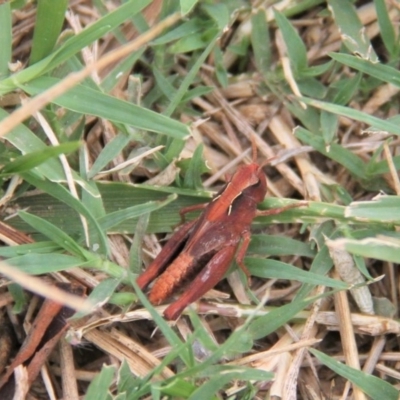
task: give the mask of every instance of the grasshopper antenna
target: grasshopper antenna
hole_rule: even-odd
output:
[[[258,151],[256,142],[255,138],[255,134],[254,133],[251,137],[251,143],[253,163],[257,163],[257,155]],[[264,162],[260,164],[259,168],[260,170],[267,165],[268,165],[272,162],[277,158],[277,156],[273,156],[264,161]]]
[[[257,163],[257,147],[255,138],[255,134],[251,135],[251,141],[252,151],[252,155],[253,163]]]

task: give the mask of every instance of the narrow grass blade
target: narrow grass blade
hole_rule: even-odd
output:
[[[6,174],[13,174],[25,172],[30,170],[42,164],[48,160],[52,158],[56,157],[62,154],[68,154],[78,150],[81,145],[81,142],[68,142],[62,144],[58,146],[51,147],[47,147],[43,150],[37,151],[18,157],[14,160],[9,163],[5,164],[4,168],[1,171],[1,175]]]
[[[247,254],[267,255],[274,256],[294,255],[308,257],[315,257],[315,250],[312,249],[310,243],[306,243],[283,236],[278,236],[259,234],[253,234],[251,237],[251,242]]]
[[[283,38],[287,49],[287,53],[293,67],[294,71],[297,76],[301,75],[301,72],[306,70],[308,65],[307,56],[307,51],[304,43],[301,39],[298,33],[284,15],[276,10],[274,10],[275,19],[282,33]]]
[[[110,13],[101,18],[78,34],[70,39],[56,51],[44,59],[0,82],[0,96],[16,89],[19,85],[27,82],[43,74],[56,67],[76,54],[85,47],[90,45],[107,33],[112,31],[129,18],[139,12],[151,2],[151,0],[130,0]]]
[[[395,68],[388,65],[380,64],[374,64],[369,61],[361,59],[357,57],[350,55],[338,53],[329,53],[330,57],[335,60],[356,70],[362,72],[378,79],[386,83],[390,83],[398,87],[400,86],[400,74],[399,70]]]
[[[43,219],[23,211],[20,211],[19,214],[22,219],[29,224],[34,227],[39,232],[46,236],[50,239],[55,243],[69,252],[85,260],[89,260],[92,258],[91,254],[84,249],[72,239],[72,238],[57,227],[47,221]]]
[[[183,124],[177,121],[150,110],[105,94],[82,85],[77,85],[66,93],[56,99],[54,103],[79,113],[94,115],[108,120],[133,126],[139,129],[143,129],[167,135],[175,138],[184,139],[188,137],[189,133],[188,128]],[[23,85],[23,89],[27,91],[30,95],[36,95],[46,90],[60,81],[56,79],[48,77],[42,77]]]
[[[90,179],[94,177],[98,173],[121,152],[130,141],[131,139],[127,134],[119,133],[113,140],[106,144],[96,159],[87,175],[87,178]]]
[[[177,199],[177,194],[172,194],[163,201],[150,201],[110,213],[103,217],[99,219],[99,224],[105,231],[109,230],[123,222],[127,221],[130,219],[139,217],[146,214],[150,214],[152,212],[162,208],[169,204],[173,201]]]
[[[38,275],[61,271],[81,266],[87,262],[84,259],[57,253],[40,254],[30,253],[20,256],[11,258],[6,261],[9,265],[17,268],[21,271],[31,275]]]
[[[251,22],[252,22],[251,39],[252,46],[254,53],[255,61],[258,71],[264,76],[270,71],[271,65],[271,61],[272,57],[271,50],[270,39],[267,21],[265,11],[261,9],[253,16]]]
[[[320,275],[309,271],[305,271],[288,264],[278,261],[270,259],[245,258],[245,263],[252,275],[264,278],[269,278],[291,280],[296,280],[300,282],[313,284],[314,285],[320,285],[340,289],[345,289],[349,288],[349,285],[342,281],[333,279],[326,276]]]
[[[51,182],[42,180],[30,173],[22,174],[23,178],[37,188],[46,192],[52,196],[68,205],[79,214],[81,214],[87,218],[90,225],[92,225],[95,233],[94,242],[99,245],[99,251],[103,254],[108,254],[108,244],[106,236],[102,230],[96,219],[80,200],[75,198],[70,192],[61,185]],[[81,226],[78,232],[82,231]]]
[[[393,134],[400,135],[400,128],[397,124],[393,123],[388,120],[383,120],[360,111],[346,107],[326,102],[303,97],[298,100],[317,108],[323,110],[331,112],[335,114],[347,117],[370,125],[376,128],[381,131],[386,131]]]
[[[393,23],[389,15],[388,10],[386,6],[385,0],[374,0],[375,9],[377,14],[380,31],[381,36],[384,44],[392,59],[398,57],[399,49],[400,49],[398,39],[395,32]]]
[[[112,398],[109,388],[113,381],[116,370],[114,366],[110,366],[104,365],[100,373],[93,379],[88,388],[84,400],[111,400]]]
[[[190,12],[195,6],[198,2],[198,0],[180,0],[180,6],[182,15],[184,16]]]
[[[39,0],[37,4],[36,18],[30,59],[30,63],[33,64],[47,56],[51,53],[56,43],[63,24],[68,4],[68,0],[60,0],[56,1],[50,0]]]
[[[335,372],[359,387],[362,391],[374,400],[397,400],[400,392],[393,386],[381,379],[350,367],[315,349],[308,350],[321,362]]]
[[[353,53],[364,59],[374,62],[378,62],[378,58],[370,42],[365,30],[352,3],[346,0],[329,0],[328,3],[336,23],[340,31],[342,40],[345,46]]]
[[[361,240],[347,239],[338,239],[332,242],[332,247],[342,249],[344,249],[350,253],[364,257],[392,262],[397,264],[400,259],[400,239],[396,239],[386,236],[381,236],[377,238],[366,238]]]
[[[308,131],[302,127],[298,127],[295,131],[295,136],[305,144],[308,144],[326,156],[336,161],[348,169],[354,175],[361,179],[367,179],[365,171],[365,165],[361,158],[360,158],[348,150],[336,143],[330,143],[328,151],[326,144],[323,138]]]
[[[9,64],[12,58],[12,15],[10,2],[7,1],[0,4],[0,47],[1,51],[0,64],[0,80],[7,76],[9,73]]]
[[[398,225],[400,224],[400,196],[378,195],[371,201],[364,201],[352,202],[345,210],[345,216],[353,219],[367,223],[377,222],[378,223],[386,223]]]

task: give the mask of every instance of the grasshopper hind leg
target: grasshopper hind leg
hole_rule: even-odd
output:
[[[223,277],[227,271],[234,257],[236,249],[236,245],[225,247],[217,252],[186,289],[179,299],[170,305],[164,312],[164,317],[168,320],[175,320],[189,304],[197,300],[216,285]]]

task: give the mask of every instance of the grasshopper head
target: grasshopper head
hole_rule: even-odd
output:
[[[247,197],[252,198],[256,203],[261,202],[264,198],[266,194],[267,188],[267,184],[265,175],[260,166],[255,163],[250,164],[242,166],[238,168],[231,181],[232,187],[234,187],[238,193],[241,193]]]

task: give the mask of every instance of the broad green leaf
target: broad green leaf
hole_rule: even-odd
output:
[[[173,381],[159,389],[165,394],[171,396],[174,398],[181,398],[185,399],[189,398],[192,393],[196,390],[196,386],[192,383],[179,378],[171,380]],[[209,399],[216,400],[218,399],[214,395]]]
[[[108,279],[104,279],[94,288],[90,294],[87,299],[93,305],[93,309],[99,309],[106,303],[107,303],[118,287],[121,283],[121,279],[109,278]],[[88,312],[79,312],[74,315],[74,319],[82,318],[84,316],[88,314]]]
[[[148,233],[165,232],[171,232],[181,221],[179,213],[180,209],[192,205],[209,201],[211,197],[209,192],[188,190],[171,187],[163,187],[136,185],[114,182],[98,182],[97,187],[106,211],[106,215],[128,209],[133,206],[144,207],[141,211],[146,212],[146,208],[153,205],[142,205],[151,201],[161,202],[167,199],[170,194],[177,194],[179,198],[161,209],[151,213],[148,229]],[[72,199],[64,199],[65,188],[56,188],[57,192],[52,193],[53,187],[44,186],[40,188],[47,191],[53,195],[51,196],[42,193],[18,198],[15,204],[22,209],[29,207],[30,213],[43,218],[60,228],[69,235],[74,235],[81,232],[81,223],[74,209],[82,206],[74,203],[71,209],[67,202]],[[107,233],[135,233],[137,218],[124,221]],[[31,227],[24,223],[18,218],[14,218],[8,221],[14,227],[28,233],[36,232]]]

